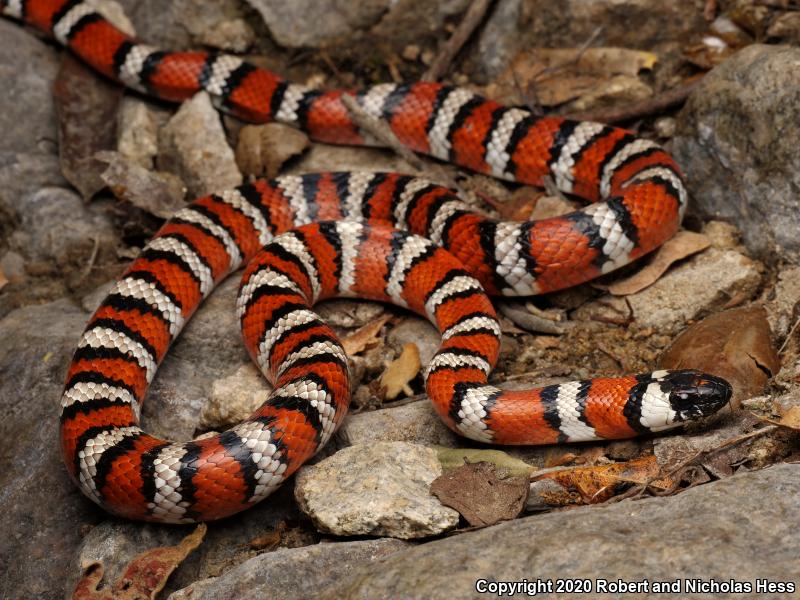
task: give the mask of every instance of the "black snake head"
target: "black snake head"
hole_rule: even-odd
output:
[[[732,386],[725,380],[716,376],[693,370],[669,371],[662,379],[662,390],[669,393],[670,408],[676,413],[675,421],[688,421],[713,414],[729,403],[732,395]]]

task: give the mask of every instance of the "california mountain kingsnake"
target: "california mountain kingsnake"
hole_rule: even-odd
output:
[[[498,357],[501,329],[486,294],[534,295],[574,285],[629,263],[662,244],[676,231],[688,198],[673,158],[652,142],[603,124],[536,116],[523,108],[507,107],[463,89],[434,83],[405,84],[382,84],[352,94],[368,114],[384,119],[407,147],[501,179],[537,185],[549,174],[560,190],[595,203],[571,214],[534,222],[501,222],[474,212],[449,189],[424,180],[393,173],[340,172],[278,177],[196,200],[169,219],[127,270],[90,320],[71,363],[61,403],[61,443],[66,467],[85,494],[105,509],[125,517],[168,523],[220,519],[261,501],[329,440],[348,409],[350,384],[346,357],[333,332],[309,309],[316,301],[337,296],[368,298],[405,306],[435,322],[444,341],[427,369],[426,390],[443,420],[457,433],[486,443],[531,444],[623,438],[674,427],[688,420],[713,413],[730,400],[731,388],[724,380],[693,371],[661,371],[635,376],[574,382],[525,391],[502,391],[486,381]],[[2,12],[51,34],[99,72],[134,89],[171,101],[182,101],[205,89],[225,111],[252,122],[277,121],[297,126],[317,140],[341,144],[368,144],[341,101],[342,91],[319,91],[289,82],[233,56],[204,52],[165,52],[135,41],[110,24],[90,3],[77,0],[0,0]],[[171,342],[218,281],[246,264],[236,308],[249,354],[276,387],[268,399],[248,420],[214,437],[178,444],[154,438],[138,428],[139,406]]]

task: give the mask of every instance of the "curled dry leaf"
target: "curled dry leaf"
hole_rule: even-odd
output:
[[[402,392],[409,396],[413,395],[413,391],[408,384],[419,374],[421,366],[419,350],[416,344],[409,343],[404,345],[401,355],[387,366],[379,381],[379,393],[382,399],[389,400],[397,398]]]
[[[549,480],[556,483],[558,488],[550,484],[532,485],[532,493],[539,497],[531,499],[534,505],[562,506],[574,504],[592,504],[604,502],[630,484],[649,485],[666,490],[672,488],[674,483],[670,477],[662,477],[660,468],[654,456],[647,456],[626,462],[558,470],[533,477],[534,483],[544,480]]]
[[[697,369],[727,379],[733,387],[733,405],[737,407],[742,400],[761,393],[768,379],[780,370],[780,362],[771,338],[771,333],[765,310],[761,307],[734,309],[715,314],[692,326],[682,333],[665,352],[660,361],[660,367],[670,369]]]
[[[711,244],[711,240],[705,235],[687,231],[679,231],[677,234],[660,247],[648,264],[630,277],[615,282],[607,288],[610,293],[617,296],[633,294],[645,289],[659,279],[667,270],[672,263],[708,248]]]
[[[241,128],[236,149],[236,163],[244,175],[260,176],[265,174],[270,178],[275,177],[284,163],[290,158],[303,152],[309,145],[308,137],[297,129],[276,123],[271,123],[262,125],[248,125]]]
[[[103,567],[101,563],[93,562],[85,568],[83,577],[79,582],[72,596],[73,600],[133,600],[154,599],[163,588],[170,575],[191,552],[199,546],[205,535],[207,528],[205,524],[200,524],[194,531],[183,539],[178,545],[153,548],[138,555],[130,562],[124,574],[110,587],[98,589],[103,575]]]
[[[341,340],[342,345],[347,355],[354,356],[365,350],[378,346],[381,342],[379,335],[384,325],[391,319],[391,315],[384,315],[364,325]]]
[[[9,281],[2,269],[0,267],[0,290],[2,290],[9,282]]]
[[[113,149],[116,145],[116,128],[118,107],[122,97],[122,88],[96,76],[89,68],[68,54],[64,55],[53,89],[58,118],[59,138],[59,159],[63,175],[80,193],[86,201],[106,186],[100,176],[107,166],[95,159],[96,152]]]
[[[464,464],[441,475],[431,483],[431,493],[437,497],[441,503],[456,510],[474,527],[485,527],[501,521],[516,518],[524,508],[529,486],[527,477],[510,477],[503,479],[499,478],[493,464],[486,462]]]
[[[436,446],[438,460],[445,471],[458,468],[467,463],[489,463],[502,470],[507,474],[513,476],[527,476],[535,470],[533,466],[500,450],[460,448],[450,448],[442,446]]]

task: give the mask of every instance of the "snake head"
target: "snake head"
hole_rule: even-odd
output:
[[[675,413],[674,421],[688,421],[713,414],[729,403],[732,395],[732,386],[725,380],[716,376],[694,370],[667,371],[661,382],[662,391],[668,392],[671,410]]]

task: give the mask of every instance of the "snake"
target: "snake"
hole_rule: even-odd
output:
[[[375,84],[362,90],[321,90],[294,83],[237,56],[214,51],[167,52],[141,42],[114,26],[98,3],[78,0],[0,0],[1,13],[47,34],[101,74],[137,92],[178,103],[205,91],[219,109],[251,123],[279,122],[299,128],[317,142],[371,146],[377,141],[354,120],[342,97],[348,94],[369,117],[383,121],[408,149],[508,182],[541,186],[548,177],[562,193],[588,202],[570,214],[533,221],[505,221],[480,213],[450,188],[416,176],[377,172],[326,172],[262,179],[192,201],[169,218],[120,277],[89,320],[69,366],[60,405],[60,446],[66,470],[85,495],[107,511],[128,519],[173,523],[217,520],[239,512],[266,498],[330,440],[348,411],[351,383],[347,355],[332,329],[311,308],[316,302],[340,296],[390,302],[430,319],[441,333],[442,344],[424,371],[426,392],[445,425],[463,437],[489,444],[542,444],[619,439],[666,430],[714,413],[730,401],[732,388],[724,379],[695,370],[659,370],[642,374],[569,382],[527,390],[503,390],[488,380],[499,357],[501,326],[489,296],[530,296],[568,288],[624,266],[659,247],[677,231],[687,204],[687,191],[677,163],[658,144],[615,126],[535,114],[527,108],[503,105],[463,87],[428,82]],[[177,444],[148,434],[139,426],[141,404],[160,363],[190,317],[223,278],[244,267],[235,309],[248,353],[274,387],[267,400],[248,418],[224,432]]]

